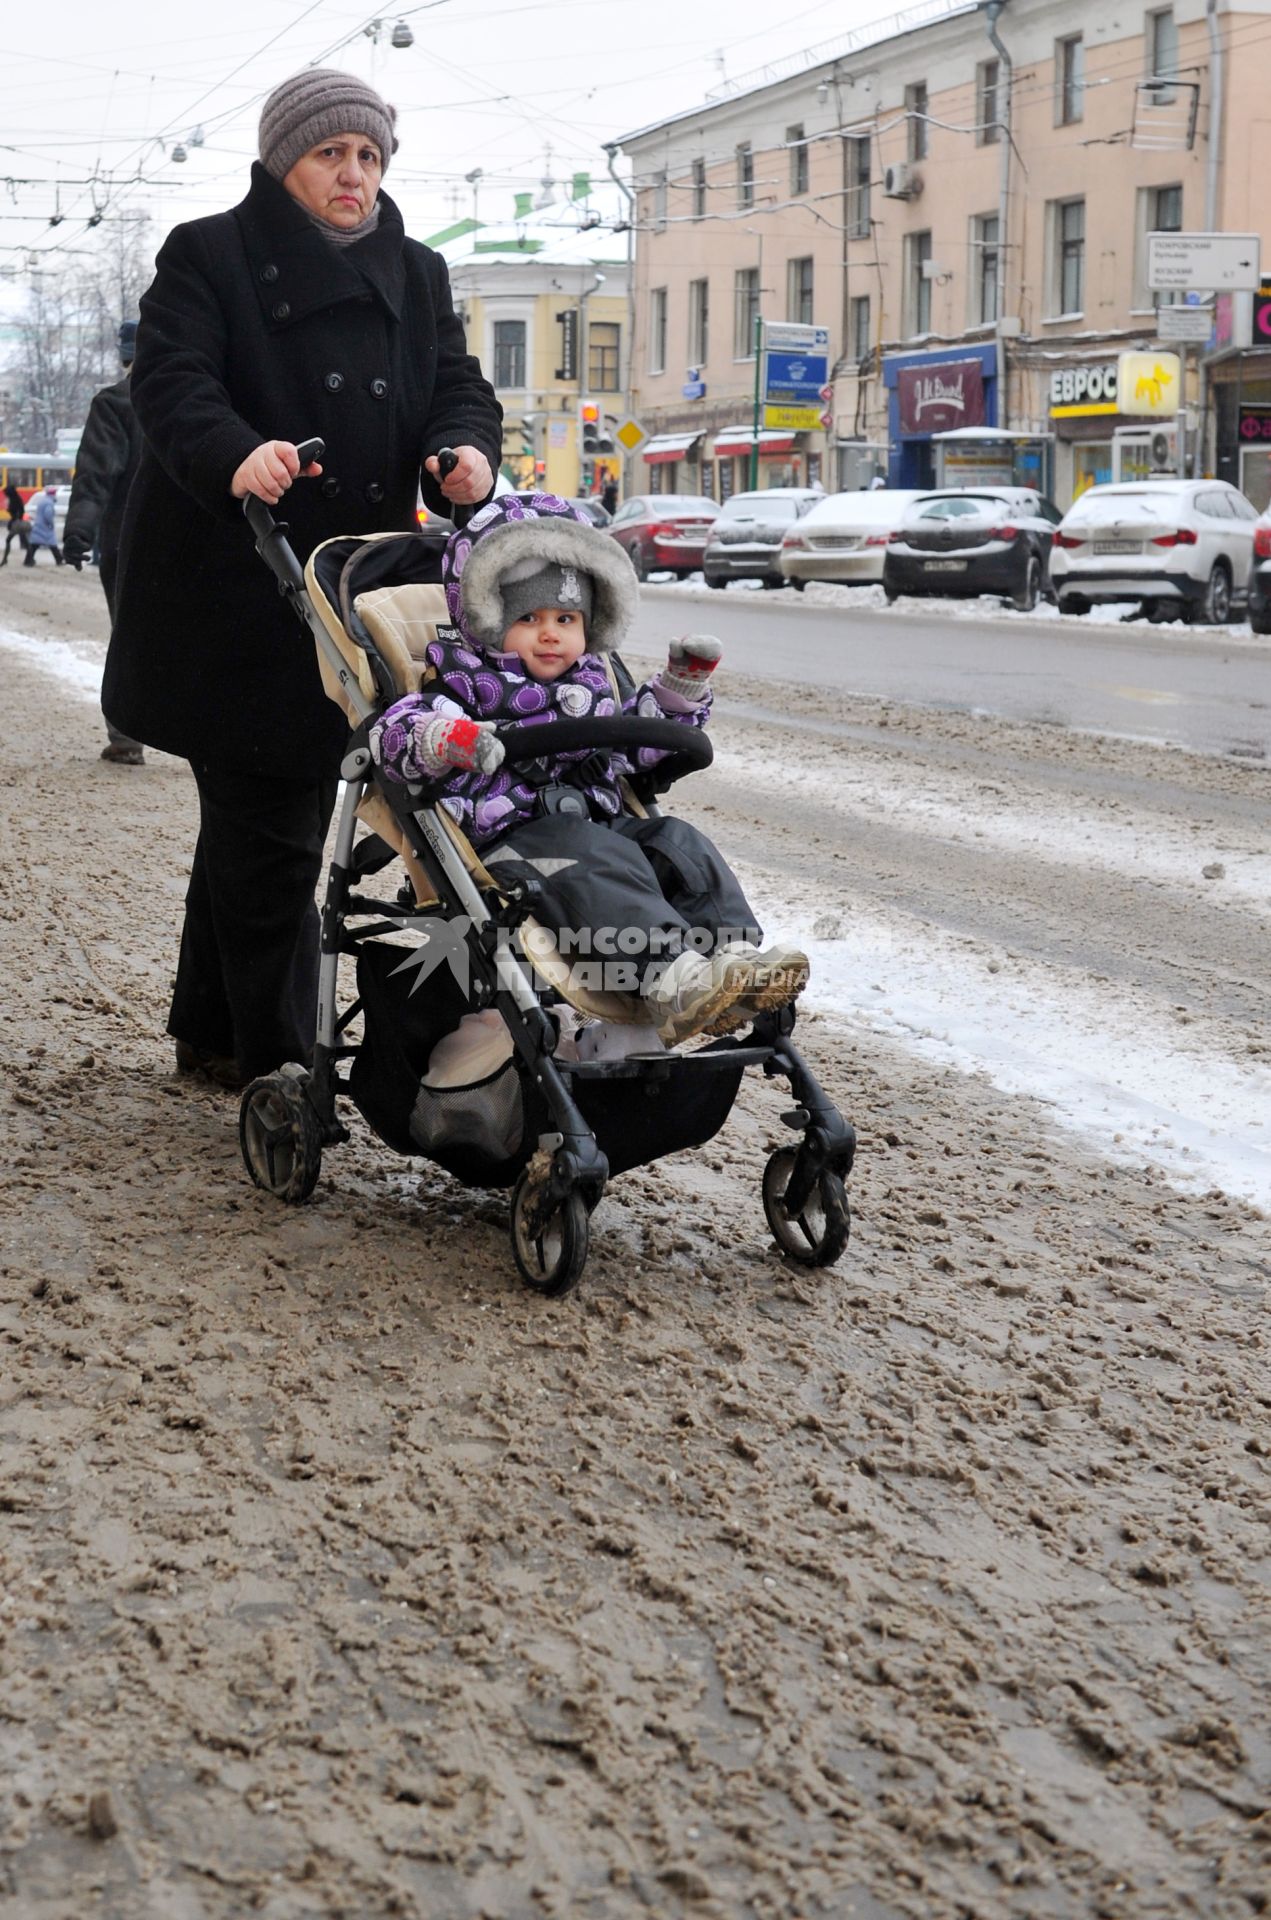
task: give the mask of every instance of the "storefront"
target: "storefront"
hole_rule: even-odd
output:
[[[1271,288],[1252,295],[1219,295],[1215,303],[1214,352],[1206,362],[1211,403],[1216,476],[1237,486],[1261,513],[1271,505],[1271,349],[1261,343],[1271,340]]]
[[[1054,484],[1056,504],[1065,509],[1091,486],[1113,482],[1113,430],[1124,423],[1118,405],[1118,363],[1116,356],[1096,363],[1061,366],[1050,371],[1048,386],[1048,413],[1055,436]]]
[[[647,468],[646,489],[650,494],[698,493],[700,486],[698,456],[702,434],[700,430],[693,432],[661,435],[650,438],[641,450],[641,456]]]
[[[807,457],[799,445],[806,435],[761,428],[757,436],[758,454],[756,487],[761,488],[813,484],[806,470]],[[751,490],[752,452],[757,440],[752,428],[740,426],[719,429],[706,455],[706,464],[714,463],[719,500],[727,500],[733,493]]]
[[[991,344],[883,356],[883,376],[888,402],[890,446],[889,484],[895,487],[932,487],[937,483],[934,436],[957,429],[995,426],[997,419],[996,348]]]

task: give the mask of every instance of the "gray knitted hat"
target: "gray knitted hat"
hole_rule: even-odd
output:
[[[593,583],[590,575],[569,564],[542,563],[536,559],[528,559],[514,565],[504,573],[499,583],[505,633],[522,615],[541,609],[560,609],[577,612],[582,616],[585,625],[590,620],[593,601]]]
[[[259,129],[259,154],[263,166],[280,183],[300,159],[323,140],[339,133],[366,133],[379,146],[384,173],[398,144],[394,131],[396,112],[370,85],[353,75],[330,69],[305,69],[282,83],[268,97],[262,111]]]

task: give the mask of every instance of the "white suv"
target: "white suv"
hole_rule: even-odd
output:
[[[1230,618],[1234,602],[1245,600],[1257,513],[1241,492],[1224,481],[1165,478],[1091,487],[1071,506],[1055,533],[1050,558],[1050,581],[1062,613],[1080,614],[1097,602],[1141,603],[1150,618],[1179,617],[1221,625]]]

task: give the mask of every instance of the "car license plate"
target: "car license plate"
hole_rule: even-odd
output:
[[[1133,541],[1106,540],[1093,542],[1093,552],[1097,555],[1113,555],[1136,554],[1141,551],[1141,543]]]
[[[936,559],[924,561],[924,571],[937,571],[954,572],[966,570],[967,563],[966,559]]]

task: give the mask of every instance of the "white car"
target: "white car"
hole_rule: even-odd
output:
[[[1081,614],[1098,602],[1141,603],[1149,618],[1185,618],[1221,625],[1230,618],[1234,602],[1245,600],[1257,515],[1251,503],[1234,487],[1220,480],[1187,480],[1172,477],[1092,487],[1071,506],[1055,532],[1050,561],[1051,583],[1062,613]]]
[[[910,504],[922,495],[916,490],[883,488],[835,494],[820,502],[783,536],[778,565],[787,582],[800,590],[810,580],[862,585],[881,581],[889,537]]]

